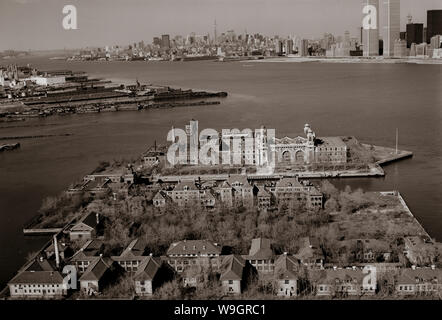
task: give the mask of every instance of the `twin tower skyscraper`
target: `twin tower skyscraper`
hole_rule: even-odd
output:
[[[362,34],[363,56],[379,56],[379,37],[382,33],[383,41],[383,56],[393,56],[395,41],[400,39],[400,0],[362,0],[362,12],[363,16],[362,25]],[[386,20],[384,26],[380,27],[379,13],[382,9]]]

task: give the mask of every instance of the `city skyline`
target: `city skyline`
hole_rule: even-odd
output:
[[[60,2],[51,0],[8,0],[0,2],[0,27],[1,37],[0,50],[44,50],[121,44],[125,45],[143,40],[150,43],[154,37],[162,34],[183,35],[192,33],[214,35],[214,22],[216,18],[218,34],[233,29],[239,34],[245,32],[284,36],[295,35],[305,38],[320,38],[325,32],[342,36],[347,29],[352,36],[358,37],[361,24],[361,5],[359,1],[339,0],[329,1],[325,4],[318,1],[297,1],[277,0],[277,2],[244,0],[232,2],[231,0],[213,1],[190,0],[182,1],[167,0],[160,3],[153,1],[144,2],[138,0],[105,2],[101,0]],[[408,14],[413,15],[413,22],[426,23],[427,10],[442,8],[438,1],[430,0],[421,1],[417,4],[410,0],[401,0],[400,30],[404,32]],[[68,4],[76,5],[78,13],[78,30],[64,30],[61,23],[63,18],[62,7]],[[386,17],[383,9],[379,9],[380,25],[385,25]],[[167,15],[174,15],[174,22],[168,20]],[[312,16],[318,19],[312,22]],[[17,17],[21,18],[17,25]],[[173,13],[180,12],[179,16]]]

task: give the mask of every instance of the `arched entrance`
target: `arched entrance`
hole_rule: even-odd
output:
[[[281,161],[285,164],[290,164],[292,161],[292,155],[290,151],[288,150],[284,151],[282,153]]]

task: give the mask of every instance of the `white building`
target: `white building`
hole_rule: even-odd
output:
[[[64,76],[32,76],[30,79],[30,80],[38,85],[43,86],[48,86],[64,84],[66,82]]]

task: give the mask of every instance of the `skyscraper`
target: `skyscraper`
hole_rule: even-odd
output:
[[[379,55],[379,0],[362,0],[363,26],[362,36],[363,50],[363,56],[375,56]]]
[[[308,56],[309,54],[308,40],[304,39],[302,39],[301,42],[301,50],[300,55],[303,56]]]
[[[408,23],[406,27],[406,32],[407,48],[411,48],[412,43],[419,44],[423,42],[423,24],[415,23]]]
[[[170,37],[167,33],[166,35],[162,35],[161,40],[161,47],[165,49],[169,49],[170,47]]]
[[[442,10],[431,10],[427,11],[427,29],[425,42],[429,43],[431,42],[431,38],[436,35],[442,35]]]
[[[384,27],[384,31],[383,38],[384,42],[383,55],[385,56],[392,57],[394,54],[394,44],[396,40],[400,39],[400,0],[383,0],[384,7],[386,16],[386,26]]]

